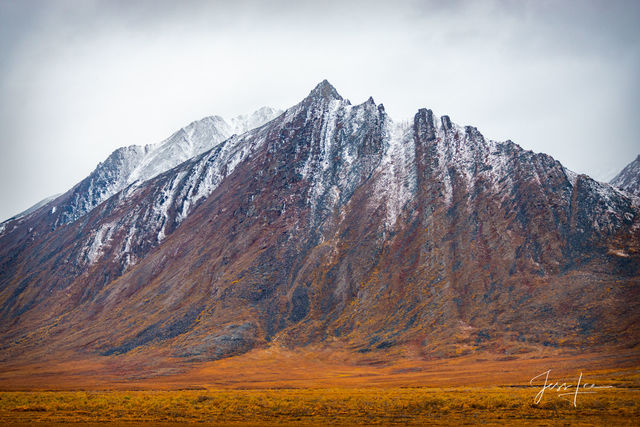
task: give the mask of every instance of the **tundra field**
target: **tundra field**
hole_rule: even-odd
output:
[[[0,425],[84,423],[106,423],[159,425],[181,423],[205,423],[219,425],[477,425],[638,425],[640,418],[640,372],[636,350],[615,354],[542,354],[537,358],[506,357],[486,354],[431,361],[402,359],[385,362],[390,356],[361,355],[355,361],[346,353],[335,351],[324,353],[318,349],[293,352],[279,347],[252,351],[244,355],[198,365],[187,371],[174,372],[167,366],[156,366],[142,375],[135,355],[113,359],[107,364],[78,360],[47,366],[14,366],[3,369],[0,381]],[[546,389],[538,404],[533,401],[544,385],[544,375],[530,384],[528,380],[550,369],[549,383],[565,383],[572,386],[566,390]],[[573,393],[582,371],[581,390],[579,396],[559,394]]]
[[[276,389],[228,390],[128,391],[92,392],[5,392],[0,394],[0,417],[4,424],[37,423],[101,423],[106,422],[131,423],[207,423],[237,425],[285,424],[333,425],[424,424],[512,424],[549,425],[557,423],[578,423],[582,425],[637,425],[640,415],[640,391],[620,389],[594,395],[580,396],[577,409],[569,402],[551,396],[536,406],[533,402],[534,390],[526,388],[492,387],[456,388],[395,388]]]

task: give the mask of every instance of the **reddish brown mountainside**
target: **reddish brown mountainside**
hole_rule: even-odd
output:
[[[5,223],[0,236],[0,358],[6,362],[28,357],[46,346],[48,358],[67,351],[104,357],[135,351],[176,356],[185,361],[210,360],[241,353],[274,341],[294,348],[308,344],[339,343],[360,354],[394,348],[410,349],[425,358],[465,354],[479,349],[520,354],[542,346],[586,350],[637,346],[640,339],[640,200],[588,177],[572,173],[549,156],[524,150],[512,142],[488,141],[473,127],[458,127],[445,116],[436,119],[430,110],[420,109],[412,123],[394,123],[372,99],[354,107],[325,80],[307,98],[264,126],[231,138],[210,150],[144,183],[128,187],[71,223],[53,227],[48,218],[59,198],[23,218]]]

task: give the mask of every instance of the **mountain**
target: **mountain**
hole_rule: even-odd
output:
[[[49,204],[23,219],[18,227],[0,232],[0,360],[45,359],[69,353],[108,358],[123,354],[142,354],[147,364],[159,357],[171,357],[176,364],[222,358],[273,344],[297,348],[308,345],[338,345],[358,353],[392,352],[429,358],[453,356],[481,351],[528,354],[542,348],[594,350],[637,347],[640,341],[640,200],[609,185],[569,171],[548,155],[526,151],[511,141],[499,142],[486,139],[475,127],[455,125],[448,116],[435,117],[431,110],[421,108],[410,122],[394,122],[373,98],[354,106],[326,81],[322,82],[302,101],[261,126],[211,145],[209,149],[143,182],[114,190],[109,198],[93,197],[94,207],[53,227],[40,227],[54,209]],[[114,169],[135,170],[128,165]]]
[[[12,217],[11,219],[17,219],[25,216],[39,209],[46,204],[60,196],[60,194],[55,194],[57,195],[50,196],[43,199],[35,204],[24,211]]]
[[[161,143],[142,146],[131,146],[118,148],[86,178],[60,198],[55,197],[44,200],[35,206],[3,223],[4,227],[12,227],[11,220],[16,220],[55,199],[55,202],[51,203],[49,223],[52,228],[72,222],[83,216],[104,201],[126,187],[142,183],[174,167],[183,162],[212,148],[234,134],[239,134],[263,124],[283,112],[265,106],[251,114],[238,116],[228,121],[219,116],[210,116],[194,122],[176,132]]]
[[[634,161],[630,163],[617,175],[610,181],[610,184],[623,190],[640,197],[640,154]]]

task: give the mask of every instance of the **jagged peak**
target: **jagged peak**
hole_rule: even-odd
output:
[[[375,110],[380,112],[384,112],[384,107],[381,105],[383,104],[377,105],[374,100],[373,97],[370,96],[367,100],[357,105],[358,108],[363,108],[369,111],[373,111]],[[348,99],[346,102],[349,103]]]
[[[420,108],[414,117],[414,124],[416,131],[420,137],[425,139],[423,140],[434,140],[436,135],[436,131],[434,121],[434,116],[432,110],[424,108]]]
[[[435,129],[435,116],[432,110],[430,109],[424,108],[420,108],[416,114],[414,118],[424,122],[428,126]]]
[[[453,126],[449,116],[448,115],[444,115],[440,118],[441,120],[442,126],[445,130],[449,130],[452,129]]]
[[[477,140],[484,144],[485,140],[484,136],[482,134],[477,128],[478,127],[470,126],[466,126],[464,127],[465,131],[466,135],[467,135],[473,140]]]
[[[310,93],[308,98],[318,99],[318,98],[322,99],[337,100],[343,100],[342,96],[338,93],[336,89],[324,78]]]

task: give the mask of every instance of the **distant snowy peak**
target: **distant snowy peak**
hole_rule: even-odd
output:
[[[235,134],[241,134],[260,126],[278,116],[282,111],[267,107],[263,107],[249,115],[243,115],[227,120],[219,116],[209,116],[194,122],[176,132],[166,140],[159,143],[145,147],[147,153],[129,177],[128,184],[138,181],[146,181],[172,168],[185,161],[209,150]]]
[[[241,134],[260,126],[278,116],[282,111],[267,107],[263,107],[251,114],[240,116],[227,120],[219,116],[209,116],[191,123],[160,143],[143,146],[130,146],[117,149],[86,178],[73,189],[69,195],[68,204],[61,212],[60,223],[69,223],[83,216],[105,200],[131,184],[145,182],[173,168],[182,163],[215,147],[235,134]]]
[[[640,197],[640,154],[636,159],[630,163],[615,177],[610,182],[610,184],[630,193]]]
[[[249,115],[239,115],[229,120],[229,126],[230,124],[232,134],[241,134],[253,129],[261,126],[283,113],[283,111],[264,106]]]
[[[231,136],[230,125],[222,118],[218,116],[210,116],[194,122],[179,130],[162,142],[144,147],[145,153],[128,177],[126,184],[130,184],[136,181],[144,182],[213,147]]]

